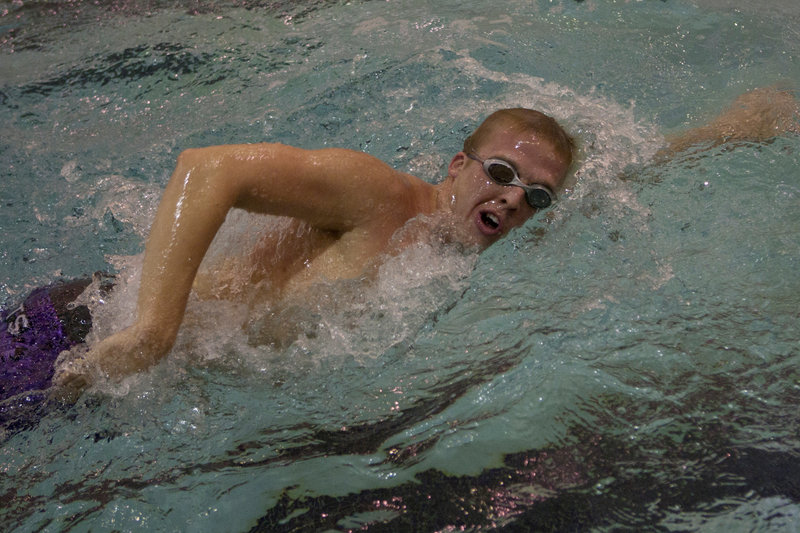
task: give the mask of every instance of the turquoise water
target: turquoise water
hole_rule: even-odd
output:
[[[306,147],[342,146],[364,150],[425,179],[436,181],[468,132],[495,107],[522,105],[540,108],[561,120],[580,140],[582,167],[550,219],[538,218],[477,257],[425,243],[386,264],[375,285],[333,284],[318,308],[286,313],[302,331],[296,342],[281,349],[249,346],[237,326],[240,308],[193,301],[175,350],[159,368],[119,385],[103,384],[70,409],[21,411],[30,424],[4,430],[1,443],[2,522],[9,531],[113,530],[308,531],[367,529],[372,531],[519,530],[797,531],[800,526],[799,308],[800,298],[800,139],[795,136],[683,155],[664,165],[648,165],[664,134],[702,123],[747,89],[778,82],[797,90],[800,10],[794,2],[770,2],[768,10],[723,1],[581,2],[384,2],[357,2],[22,2],[0,3],[0,169],[0,301],[11,302],[37,285],[98,270],[119,270],[121,289],[109,300],[91,299],[100,336],[130,320],[138,260],[153,211],[179,151],[187,147],[230,142],[279,141]],[[235,215],[218,250],[243,247],[249,236],[278,222]]]

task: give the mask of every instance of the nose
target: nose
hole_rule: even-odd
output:
[[[500,197],[500,201],[504,204],[513,209],[517,209],[526,204],[525,192],[522,188],[514,186],[504,186],[502,195]]]

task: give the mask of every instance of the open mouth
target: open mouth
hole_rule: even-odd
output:
[[[493,213],[486,211],[480,212],[480,220],[483,226],[491,233],[499,231],[501,224],[499,217]]]
[[[481,213],[481,219],[484,224],[493,229],[498,229],[500,224],[498,218],[494,215],[490,213]]]

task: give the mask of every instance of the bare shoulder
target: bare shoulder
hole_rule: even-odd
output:
[[[360,198],[367,202],[367,207],[377,215],[385,218],[391,214],[395,214],[405,219],[415,216],[420,213],[431,211],[435,204],[435,186],[415,176],[395,169],[380,159],[364,152],[341,148],[325,148],[325,149],[297,152],[297,157],[316,168],[325,169],[325,180],[328,185],[346,190],[354,198]]]

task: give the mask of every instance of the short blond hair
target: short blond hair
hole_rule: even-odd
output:
[[[525,108],[510,108],[496,111],[487,117],[469,137],[464,142],[463,149],[465,153],[474,153],[499,129],[510,130],[519,134],[535,134],[543,140],[550,142],[558,155],[564,160],[568,168],[573,162],[574,144],[573,140],[559,124],[551,117],[541,112]]]

